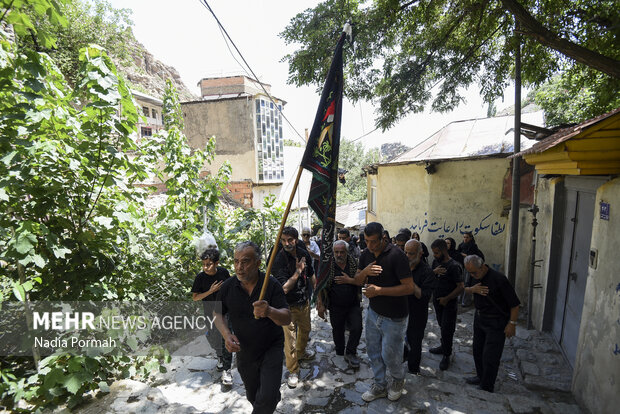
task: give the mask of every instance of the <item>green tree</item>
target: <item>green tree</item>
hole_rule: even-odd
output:
[[[79,57],[80,49],[90,44],[98,44],[112,57],[118,61],[124,61],[128,56],[128,40],[133,39],[133,35],[131,30],[132,22],[130,18],[131,11],[127,9],[115,9],[105,0],[66,0],[58,2],[56,8],[67,24],[60,25],[56,19],[46,14],[37,13],[35,9],[36,3],[26,9],[37,33],[48,33],[50,38],[56,39],[53,44],[42,44],[31,28],[26,36],[18,36],[18,41],[22,47],[48,53],[72,86],[76,84],[80,64]]]
[[[336,38],[347,19],[354,23],[355,48],[346,54],[346,94],[353,102],[362,99],[374,102],[378,107],[377,126],[386,130],[407,113],[422,112],[427,105],[436,111],[449,111],[464,101],[463,92],[466,87],[477,83],[486,102],[492,102],[501,95],[513,77],[515,41],[514,31],[516,19],[522,39],[522,77],[525,84],[535,87],[557,75],[569,80],[577,73],[584,72],[584,80],[598,79],[598,90],[618,91],[620,86],[620,50],[617,39],[620,34],[620,11],[615,0],[583,0],[567,1],[545,0],[412,0],[349,1],[327,0],[294,17],[281,35],[286,42],[300,45],[297,51],[284,57],[289,64],[289,82],[297,85],[312,84],[320,86],[327,71]],[[578,83],[569,83],[569,94],[575,94],[583,87]],[[609,98],[608,94],[596,97],[601,101]]]
[[[366,152],[362,143],[343,140],[341,142],[339,157],[339,167],[348,171],[346,174],[346,182],[344,185],[339,183],[337,189],[337,203],[341,205],[366,199],[367,195],[367,185],[366,178],[362,176],[362,167],[375,163],[379,161],[379,151],[376,147]]]

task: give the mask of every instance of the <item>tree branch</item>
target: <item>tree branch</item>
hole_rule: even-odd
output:
[[[616,78],[620,78],[620,61],[614,59],[584,47],[560,37],[555,33],[545,27],[534,17],[516,0],[500,0],[505,8],[513,14],[515,18],[525,30],[519,32],[532,38],[542,44],[553,49],[566,56],[580,63]]]

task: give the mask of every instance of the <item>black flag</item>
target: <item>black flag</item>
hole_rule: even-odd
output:
[[[347,33],[343,32],[338,42],[327,78],[323,90],[313,125],[302,161],[301,166],[310,171],[313,175],[308,203],[322,223],[321,253],[320,264],[317,273],[317,286],[315,290],[315,297],[326,286],[333,256],[332,247],[335,229],[336,194],[338,175],[338,159],[340,143],[340,136],[343,90],[343,61],[342,52]]]

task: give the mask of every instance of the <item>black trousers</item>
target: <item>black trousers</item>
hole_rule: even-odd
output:
[[[362,310],[359,304],[349,307],[340,307],[332,305],[329,309],[330,322],[332,327],[333,338],[337,355],[344,355],[345,351],[345,329],[349,328],[349,336],[346,345],[346,353],[355,355],[359,344],[362,332]]]
[[[281,398],[280,390],[283,366],[283,358],[284,354],[283,343],[268,349],[264,354],[253,359],[244,357],[239,357],[237,361],[237,369],[243,381],[246,391],[246,397],[253,406],[252,414],[270,414],[274,412],[278,403]]]
[[[434,300],[434,307],[437,319],[441,332],[441,345],[444,355],[448,356],[452,354],[453,338],[456,326],[457,310],[457,299],[453,299],[444,306],[440,305],[438,300]]]
[[[485,391],[493,392],[503,350],[505,341],[505,335],[504,330],[508,322],[506,318],[502,317],[489,317],[480,315],[477,311],[474,320],[473,353],[477,376],[481,379],[480,387]]]
[[[415,305],[410,299],[409,304],[409,317],[407,329],[407,341],[409,345],[409,349],[407,357],[408,363],[408,367],[410,371],[419,371],[422,351],[422,343],[428,318],[428,300],[420,300],[415,302]]]

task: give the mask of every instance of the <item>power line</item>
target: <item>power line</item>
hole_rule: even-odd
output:
[[[228,49],[230,52],[234,60],[239,64],[246,74],[248,74],[246,67],[251,73],[253,79],[257,81],[263,91],[274,105],[277,110],[282,116],[293,130],[299,137],[304,144],[305,140],[303,137],[292,124],[279,107],[272,96],[265,88],[262,82],[258,78],[228,33],[206,0],[200,0],[201,4],[208,9],[211,14],[212,14],[218,25]],[[235,57],[234,54],[228,45],[228,40],[232,45],[246,66],[244,67]]]

